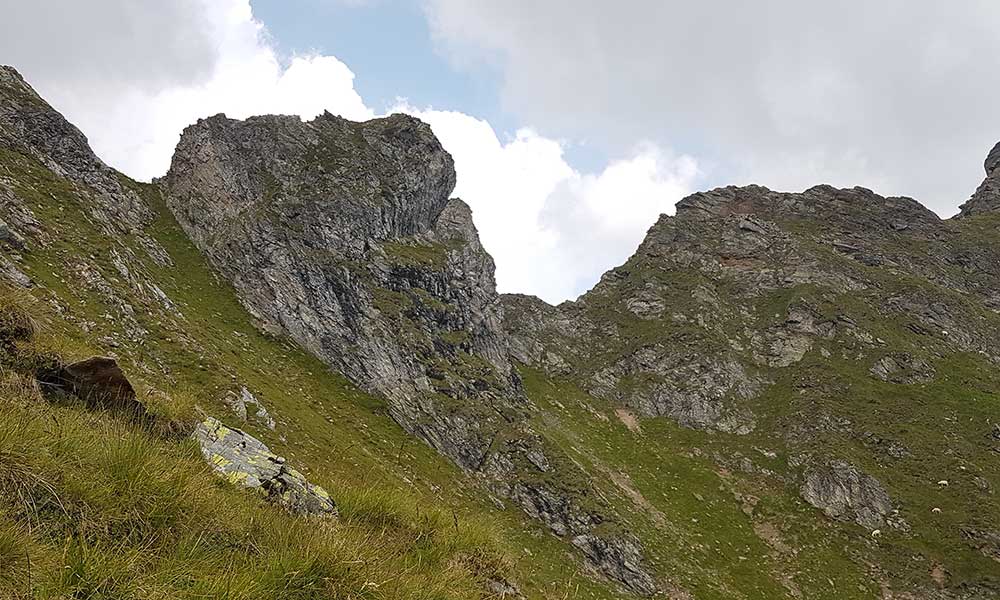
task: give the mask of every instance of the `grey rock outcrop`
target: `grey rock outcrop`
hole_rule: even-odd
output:
[[[845,461],[833,461],[828,464],[814,467],[806,472],[805,481],[799,490],[804,500],[823,511],[829,518],[852,521],[863,527],[872,530],[885,526],[887,518],[894,510],[888,493],[878,481]]]
[[[984,163],[984,167],[987,176],[971,197],[969,201],[960,207],[962,217],[1000,212],[1000,167],[1000,142],[990,151]]]
[[[262,442],[240,430],[229,428],[213,417],[208,417],[195,428],[192,436],[198,444],[203,456],[215,472],[230,482],[262,493],[271,501],[282,506],[294,514],[305,515],[336,516],[336,505],[326,490],[307,481],[302,474],[287,464],[284,458],[276,455]]]
[[[935,371],[927,361],[915,357],[907,353],[897,353],[883,357],[876,362],[870,370],[871,375],[883,381],[900,384],[915,384],[926,383],[934,379]]]
[[[401,114],[357,124],[326,113],[307,123],[295,117],[269,116],[236,121],[220,115],[199,121],[184,131],[168,174],[161,183],[168,205],[189,236],[237,291],[241,301],[265,330],[288,337],[367,390],[385,396],[393,420],[545,524],[556,535],[570,541],[581,536],[599,541],[586,546],[602,549],[583,554],[597,571],[636,593],[649,594],[656,589],[637,542],[599,534],[594,529],[607,519],[598,500],[583,507],[569,460],[542,484],[530,483],[552,459],[526,421],[530,408],[511,360],[501,303],[495,289],[493,260],[480,244],[468,205],[449,197],[455,183],[454,163],[424,122]],[[562,508],[551,514],[535,510],[548,502]]]
[[[521,402],[519,382],[510,362],[493,284],[493,262],[481,247],[467,207],[459,200],[449,200],[455,177],[451,159],[424,123],[402,114],[358,124],[326,114],[306,123],[294,117],[267,116],[237,122],[218,115],[185,129],[165,182],[168,203],[187,233],[237,289],[243,303],[265,329],[288,336],[367,389],[387,396],[395,420],[467,468],[480,463],[490,435],[481,432],[479,421],[444,415],[432,407],[444,397],[463,404],[486,397],[512,408]],[[486,425],[495,420],[484,414]]]
[[[643,563],[642,548],[637,539],[631,538],[614,538],[610,544],[608,538],[585,534],[576,536],[572,540],[572,544],[579,549],[594,564],[605,565],[614,570],[607,574],[614,580],[630,582],[630,590],[642,595],[651,595],[657,592],[657,585],[646,569]]]

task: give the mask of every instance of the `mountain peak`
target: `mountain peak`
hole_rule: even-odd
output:
[[[85,135],[39,95],[12,66],[0,66],[0,149],[7,149],[35,159],[57,174],[92,191],[100,206],[98,218],[120,229],[136,229],[151,219],[151,213],[132,190],[122,186],[118,173],[101,161],[92,150]]]
[[[968,201],[960,207],[961,212],[959,216],[963,217],[1000,212],[1000,167],[1000,143],[997,143],[988,154],[984,162],[984,167],[986,174],[986,178]]]
[[[987,156],[984,165],[987,175],[991,175],[1000,164],[1000,142],[998,142],[992,149]]]
[[[758,218],[773,222],[796,220],[819,222],[849,230],[896,229],[918,226],[935,226],[940,220],[936,214],[918,202],[908,197],[884,197],[866,188],[860,187],[841,189],[826,185],[818,185],[799,193],[779,192],[757,185],[730,186],[693,194],[683,199],[676,206],[678,216],[662,218],[652,229],[670,226],[675,219],[684,222],[714,220],[736,217]]]

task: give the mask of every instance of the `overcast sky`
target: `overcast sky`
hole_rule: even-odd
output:
[[[946,3],[927,0],[763,0],[755,3],[730,0],[504,0],[92,0],[0,0],[0,63],[15,65],[52,104],[82,129],[104,161],[141,180],[164,174],[181,128],[198,118],[221,112],[237,118],[276,111],[311,118],[325,110],[357,120],[402,110],[427,120],[457,161],[458,195],[471,205],[485,245],[496,259],[499,289],[537,294],[552,303],[577,296],[631,254],[654,219],[692,191],[732,183],[756,183],[794,192],[819,183],[869,187],[882,194],[913,196],[943,216],[952,215],[983,178],[982,160],[1000,135],[997,101],[1000,85],[1000,1],[974,0]]]

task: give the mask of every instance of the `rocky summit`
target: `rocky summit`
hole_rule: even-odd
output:
[[[358,123],[325,113],[308,122],[290,116],[208,117],[184,129],[167,175],[149,184],[135,182],[99,161],[83,136],[9,67],[0,68],[0,519],[0,597],[428,598],[983,599],[1000,597],[1000,144],[987,155],[985,180],[954,219],[943,220],[913,199],[821,186],[789,194],[755,186],[722,188],[692,195],[652,226],[635,254],[575,301],[553,306],[531,296],[497,294],[492,259],[480,243],[468,205],[452,196],[456,177],[452,159],[425,122],[400,114]]]

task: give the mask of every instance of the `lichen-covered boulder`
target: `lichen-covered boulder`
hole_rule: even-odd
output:
[[[284,458],[276,455],[261,441],[240,430],[229,428],[213,417],[208,417],[196,427],[193,437],[198,443],[204,457],[211,465],[214,471],[234,484],[257,490],[266,495],[268,499],[299,515],[336,515],[336,505],[323,487],[310,484],[301,473],[287,465]]]

